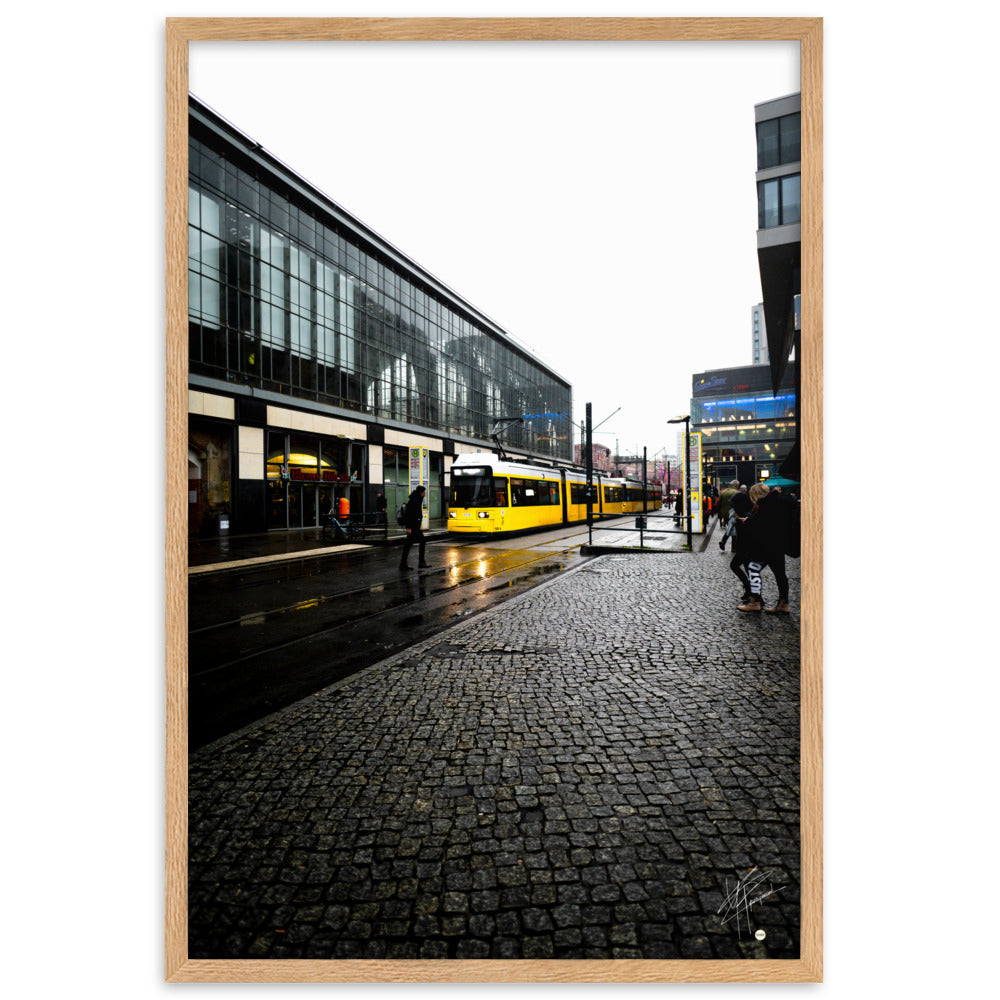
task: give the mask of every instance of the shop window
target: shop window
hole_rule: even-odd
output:
[[[189,426],[189,533],[193,535],[215,534],[220,531],[231,513],[232,452],[232,430],[207,423],[192,421]]]

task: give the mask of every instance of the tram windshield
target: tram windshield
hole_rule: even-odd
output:
[[[474,467],[452,468],[451,507],[489,507],[495,505],[492,470],[485,467]]]

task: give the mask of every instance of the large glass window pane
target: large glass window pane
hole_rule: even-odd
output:
[[[772,120],[757,123],[758,170],[779,164],[779,119]]]
[[[800,114],[796,113],[779,119],[780,125],[780,162],[784,164],[796,162],[801,159],[800,146]]]
[[[758,228],[762,229],[780,225],[779,184],[779,180],[772,180],[758,184],[759,217]]]
[[[781,199],[782,205],[781,222],[786,225],[800,222],[801,217],[800,175],[789,176],[781,179]]]
[[[773,418],[779,415],[774,397],[770,396],[756,397],[755,414],[758,419],[762,419]]]
[[[284,433],[274,432],[268,432],[267,439],[266,474],[268,479],[280,480],[282,467],[285,461],[285,451],[286,437]]]
[[[289,453],[288,462],[290,475],[293,480],[310,479],[317,479],[320,464],[318,439],[311,436],[291,435],[289,439]]]
[[[207,277],[203,277],[200,282],[201,314],[203,322],[207,325],[218,327],[222,325],[222,297],[219,283]]]
[[[193,320],[201,320],[200,274],[189,270],[188,283],[189,313],[189,318]]]

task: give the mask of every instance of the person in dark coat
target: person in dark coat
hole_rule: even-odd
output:
[[[735,546],[735,531],[732,521],[733,516],[732,507],[732,499],[739,491],[739,485],[738,480],[732,480],[720,494],[718,509],[719,523],[723,533],[719,545],[720,549],[724,551],[727,538],[733,537]]]
[[[747,487],[744,485],[735,490],[729,501],[731,510],[731,536],[733,540],[732,550],[733,556],[729,565],[731,570],[740,581],[743,587],[741,602],[745,603],[750,599],[751,591],[750,581],[745,568],[748,561],[744,545],[741,545],[741,526],[750,515],[754,506],[748,495]]]
[[[403,547],[400,565],[400,570],[405,571],[411,569],[407,564],[407,558],[413,545],[418,543],[418,567],[427,569],[429,565],[425,560],[425,554],[426,540],[422,529],[423,513],[423,501],[426,490],[424,486],[419,486],[411,492],[405,506],[404,521],[406,532],[406,538]]]
[[[744,551],[750,583],[750,599],[738,607],[740,611],[751,612],[765,610],[771,613],[790,613],[788,601],[789,586],[784,562],[786,553],[794,551],[797,555],[797,507],[791,499],[780,493],[770,491],[764,484],[759,483],[750,488],[749,496],[754,505],[752,512],[742,523],[740,530],[740,544]],[[766,566],[770,567],[775,577],[779,592],[777,604],[764,610],[761,598],[761,571]]]

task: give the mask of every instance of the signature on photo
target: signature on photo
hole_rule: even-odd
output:
[[[723,916],[722,925],[735,921],[738,934],[742,936],[742,918],[746,918],[746,931],[750,931],[750,914],[752,907],[777,894],[784,886],[774,887],[770,880],[771,872],[761,870],[755,866],[737,880],[734,888],[730,890],[728,878],[726,882],[727,894],[717,913]],[[760,930],[757,936],[761,940],[764,935]]]

